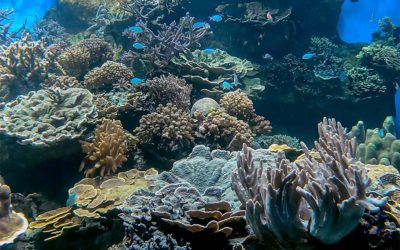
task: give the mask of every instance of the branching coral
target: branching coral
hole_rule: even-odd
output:
[[[50,62],[46,60],[45,56],[46,48],[46,44],[42,41],[29,41],[30,37],[26,35],[24,38],[9,45],[2,45],[0,48],[0,89],[4,89],[4,94],[0,96],[0,100],[4,100],[19,94],[24,94],[37,88],[42,81],[46,78]]]
[[[369,181],[363,165],[355,160],[356,147],[354,139],[348,140],[345,129],[333,119],[325,119],[318,126],[320,138],[315,144],[320,158],[320,162],[313,158],[310,152],[304,144],[302,145],[305,152],[304,168],[290,163],[282,155],[277,161],[276,165],[269,166],[255,165],[252,159],[252,152],[245,145],[238,159],[238,172],[232,175],[233,186],[239,198],[246,207],[246,219],[256,235],[262,243],[280,249],[296,244],[304,243],[309,234],[324,243],[329,244],[337,242],[352,231],[357,225],[365,210],[376,211],[384,204],[385,200],[377,200],[366,196],[366,191]]]
[[[77,44],[69,48],[58,57],[57,60],[58,65],[64,74],[68,75],[73,76],[81,80],[86,73],[92,68],[101,66],[105,61],[113,59],[113,53],[112,46],[104,40],[97,38],[90,38],[83,40]]]
[[[9,44],[13,42],[16,38],[18,38],[25,33],[26,29],[25,28],[25,24],[16,30],[12,32],[10,32],[11,25],[13,24],[12,17],[14,11],[15,10],[11,9],[0,8],[0,44]]]
[[[378,74],[376,74],[374,70],[363,67],[355,67],[347,70],[347,76],[349,81],[349,85],[348,87],[352,94],[357,97],[364,99],[378,97],[384,94],[386,90],[386,86],[384,82]]]
[[[94,136],[92,142],[87,142],[81,141],[83,152],[87,154],[80,166],[80,171],[84,170],[86,176],[101,175],[99,176],[109,175],[116,172],[119,167],[127,160],[128,142],[128,138],[124,130],[120,121],[114,120],[104,119],[100,125],[98,125],[94,132]]]
[[[46,79],[42,85],[45,88],[59,88],[64,90],[70,88],[81,88],[82,86],[80,82],[74,77],[70,76],[61,76],[53,75]]]
[[[194,142],[194,132],[195,122],[188,113],[171,104],[167,104],[166,106],[159,106],[156,111],[150,114],[143,116],[140,121],[140,126],[134,130],[134,134],[137,138],[141,146],[145,147],[147,151],[151,151],[158,154],[165,155],[173,152],[178,153],[182,150],[187,150]]]
[[[132,71],[127,67],[123,64],[110,61],[108,61],[100,67],[95,68],[85,75],[84,82],[85,87],[92,91],[97,90],[106,90],[112,88],[114,84],[124,84],[130,81],[133,76]]]
[[[41,90],[35,92],[31,92],[26,96],[19,96],[16,100],[5,105],[5,108],[0,113],[0,133],[17,138],[21,144],[29,144],[37,146],[52,145],[65,140],[69,140],[78,138],[84,134],[87,125],[94,122],[97,116],[92,95],[88,90],[77,88],[70,88],[66,90],[57,89]]]
[[[21,234],[25,232],[28,227],[28,222],[22,213],[16,213],[11,210],[11,190],[9,186],[0,183],[0,247],[8,244],[13,243],[14,239],[18,237]]]
[[[361,60],[362,63],[368,66],[369,65],[375,68],[380,69],[386,70],[397,73],[400,71],[400,54],[398,50],[394,47],[390,46],[382,45],[378,43],[373,43],[370,45],[362,48],[360,52],[356,57]]]
[[[198,29],[193,29],[194,18],[187,13],[187,15],[181,18],[179,23],[175,22],[175,21],[168,25],[164,24],[156,26],[157,32],[154,28],[150,28],[148,23],[140,20],[136,25],[142,29],[142,32],[134,32],[129,29],[124,32],[124,35],[131,39],[135,43],[139,43],[146,46],[138,52],[132,50],[123,56],[122,60],[131,65],[135,63],[142,66],[147,74],[152,74],[155,70],[166,68],[173,57],[179,53],[196,45],[200,39],[209,33],[210,26],[202,27]],[[129,60],[133,58],[133,61]]]
[[[155,98],[158,104],[167,105],[165,104],[170,103],[176,106],[180,109],[184,110],[188,110],[191,104],[190,99],[191,95],[192,87],[191,85],[186,84],[186,81],[175,76],[171,75],[166,76],[162,75],[164,76],[154,78],[150,80],[146,81],[146,85],[148,86],[151,93]]]
[[[240,147],[243,143],[250,144],[253,139],[253,135],[248,124],[243,121],[239,120],[235,117],[228,115],[223,109],[211,111],[206,117],[198,117],[201,121],[198,130],[199,136],[205,139],[207,145],[209,145],[213,148],[227,148],[231,150],[234,150]]]

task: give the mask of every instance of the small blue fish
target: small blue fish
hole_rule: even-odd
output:
[[[230,82],[224,81],[221,85],[222,90],[230,90],[234,88],[234,87]]]
[[[140,84],[144,82],[144,79],[136,77],[135,77],[131,79],[130,83],[135,85]]]
[[[136,33],[140,33],[144,31],[143,30],[140,26],[133,26],[129,27],[130,30]]]
[[[139,42],[134,42],[132,46],[136,49],[141,50],[147,47],[143,44]]]
[[[75,205],[75,204],[77,201],[78,196],[77,192],[73,192],[75,193],[70,194],[66,202],[66,206],[70,207],[74,205]]]
[[[341,82],[345,82],[347,79],[347,73],[343,70],[342,70],[339,75],[339,79]]]
[[[313,53],[307,53],[303,55],[302,58],[303,60],[307,60],[312,58],[317,54]]]
[[[207,49],[203,49],[203,53],[207,55],[209,55],[215,52],[217,50],[210,48],[205,48]]]
[[[384,138],[385,134],[385,130],[382,128],[379,129],[379,134],[381,138]]]
[[[221,15],[217,14],[216,14],[214,15],[213,15],[209,17],[211,21],[218,22],[222,21],[223,19]]]
[[[232,85],[235,87],[237,87],[242,84],[239,82],[239,79],[236,73],[234,73],[233,76],[233,81]]]
[[[203,28],[208,26],[210,25],[206,22],[195,22],[193,25],[193,29],[198,29]]]

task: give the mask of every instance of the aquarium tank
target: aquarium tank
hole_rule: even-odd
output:
[[[400,250],[400,0],[17,0],[0,0],[0,250],[351,250]]]

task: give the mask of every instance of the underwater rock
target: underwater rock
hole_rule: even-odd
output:
[[[7,103],[4,109],[0,111],[0,133],[4,134],[11,137],[16,137],[19,143],[37,146],[44,146],[53,145],[66,140],[71,140],[79,138],[86,132],[87,126],[95,121],[97,114],[93,101],[93,96],[87,89],[71,88],[66,90],[51,90],[40,90],[36,92],[31,92],[26,96],[19,96],[15,101]]]
[[[169,183],[173,183],[188,182],[199,190],[200,193],[205,194],[212,192],[213,189],[218,188],[222,189],[222,200],[229,201],[234,210],[239,209],[240,204],[234,192],[231,188],[231,182],[230,178],[231,174],[236,168],[237,152],[232,152],[221,150],[215,150],[211,151],[210,148],[203,145],[199,145],[194,147],[192,152],[188,158],[180,160],[174,163],[173,167],[170,171],[161,173],[158,177],[156,183],[159,188]],[[253,159],[257,162],[265,162],[265,164],[275,162],[276,154],[264,149],[253,150]]]

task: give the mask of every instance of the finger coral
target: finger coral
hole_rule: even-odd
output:
[[[204,138],[207,144],[214,148],[227,148],[230,150],[234,150],[240,147],[243,143],[250,144],[253,139],[253,135],[251,130],[248,124],[243,121],[239,120],[235,117],[228,114],[222,109],[218,110],[215,110],[211,112],[204,118],[199,117],[199,119],[203,119],[200,123],[198,130],[200,136]]]
[[[176,106],[180,109],[184,110],[188,110],[190,106],[190,99],[191,95],[192,87],[191,85],[186,84],[186,81],[175,76],[171,75],[166,76],[162,75],[161,77],[157,77],[150,80],[146,81],[146,85],[149,87],[150,91],[155,98],[158,104],[167,105],[165,104],[170,103]]]
[[[80,166],[80,171],[84,171],[85,175],[88,176],[101,175],[99,176],[109,175],[116,172],[119,167],[127,160],[128,144],[128,138],[124,130],[120,121],[114,120],[104,119],[100,125],[98,125],[94,132],[93,140],[90,142],[81,141],[83,152],[87,154]]]
[[[40,90],[36,92],[31,92],[26,96],[20,96],[14,101],[6,104],[4,109],[0,111],[0,133],[17,138],[20,144],[29,144],[37,146],[53,145],[65,140],[70,140],[78,138],[83,135],[86,130],[86,125],[93,123],[97,116],[97,112],[93,103],[93,96],[88,90],[77,88],[71,88],[64,90],[58,89]]]
[[[166,155],[173,152],[176,154],[181,151],[189,149],[194,142],[195,136],[194,134],[195,122],[188,113],[171,104],[167,104],[166,106],[159,106],[155,112],[144,116],[140,119],[140,126],[134,130],[134,136],[136,136],[139,142],[139,145],[144,146],[146,149],[158,154]]]
[[[223,95],[222,99],[220,100],[220,104],[222,108],[224,108],[226,112],[230,115],[234,116],[241,120],[247,120],[251,118],[253,116],[254,112],[253,103],[248,97],[245,93],[238,91],[232,91]]]
[[[124,83],[129,82],[133,75],[131,70],[123,64],[110,61],[108,61],[100,67],[95,68],[85,75],[84,82],[85,87],[92,91],[97,90],[106,90],[112,88],[113,84]]]
[[[253,162],[252,151],[245,146],[238,158],[238,172],[232,175],[233,187],[242,203],[246,208],[246,219],[260,241],[276,249],[280,249],[304,243],[310,235],[326,244],[332,244],[337,242],[352,231],[358,224],[365,210],[376,211],[384,204],[386,200],[378,200],[366,196],[366,192],[369,182],[364,166],[355,160],[356,147],[354,139],[349,140],[342,125],[334,120],[324,118],[323,122],[318,125],[319,139],[315,144],[321,161],[316,160],[303,143],[302,145],[305,153],[304,166],[292,164],[281,154],[275,165],[262,166]]]
[[[11,243],[21,234],[25,232],[28,227],[28,222],[22,213],[17,213],[11,210],[11,190],[9,186],[0,183],[0,247]]]

